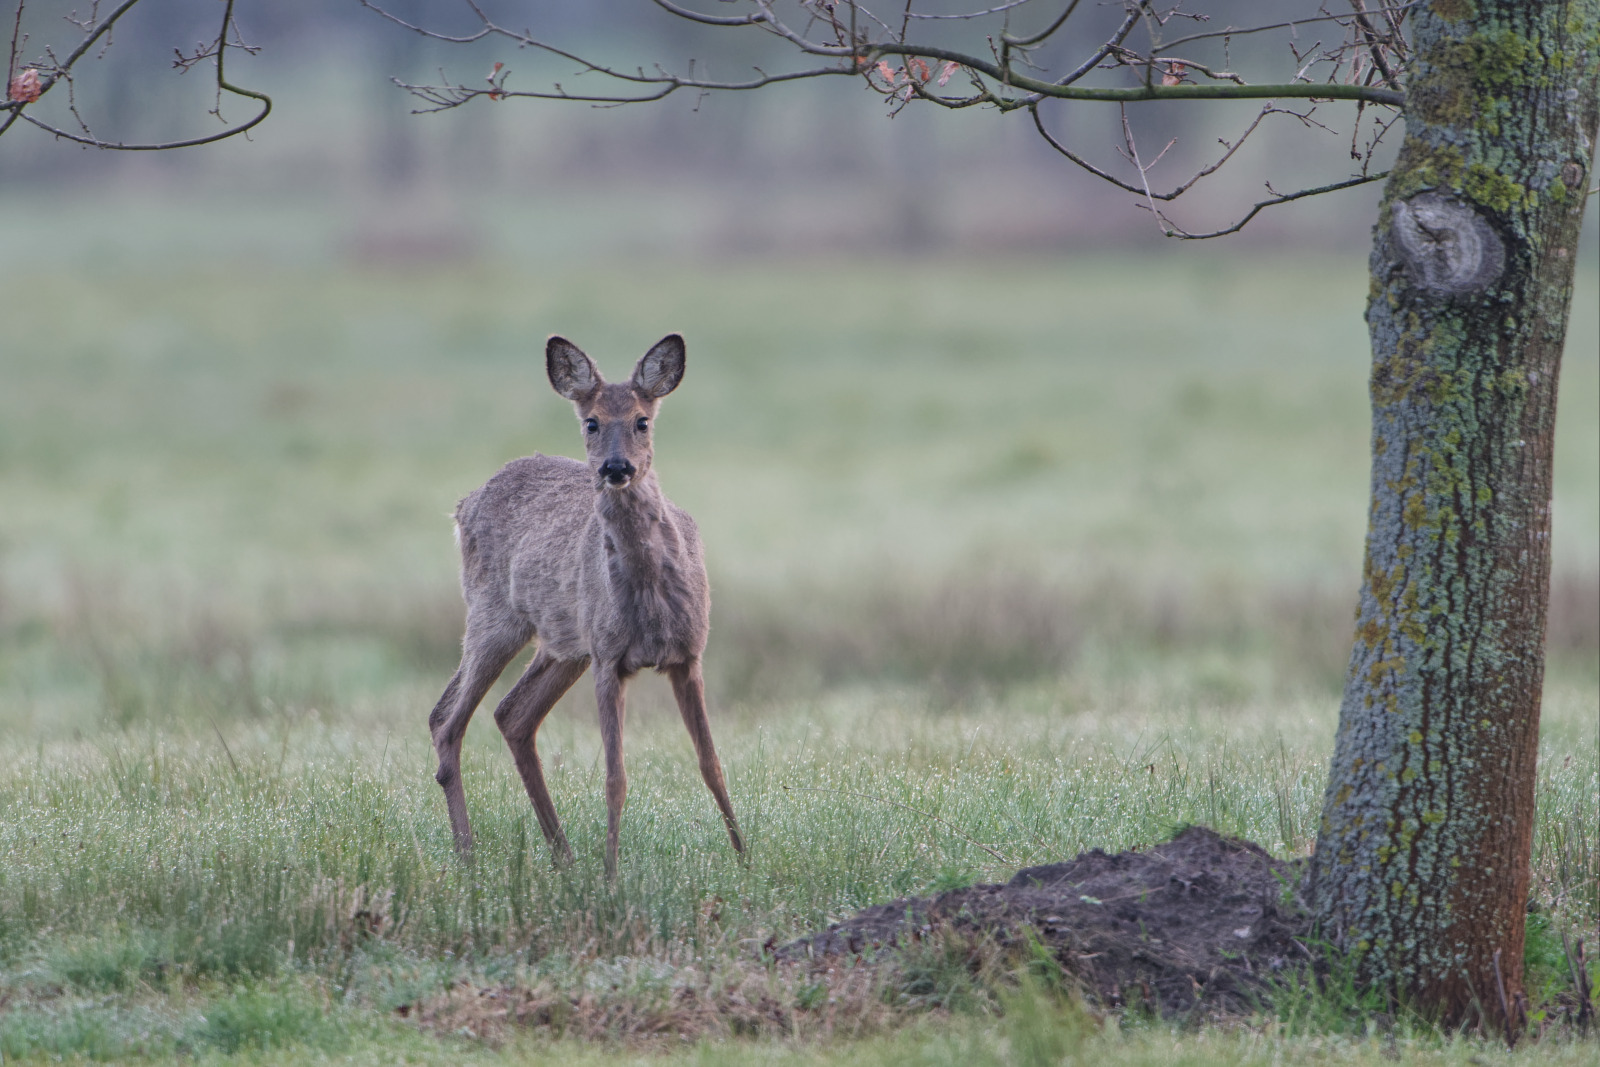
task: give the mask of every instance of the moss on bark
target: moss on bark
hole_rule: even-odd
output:
[[[1416,10],[1405,141],[1388,183],[1375,234],[1368,318],[1372,341],[1372,492],[1362,591],[1340,725],[1310,882],[1319,918],[1338,944],[1357,954],[1368,978],[1456,1023],[1482,1011],[1494,1022],[1520,1026],[1521,967],[1548,582],[1551,466],[1556,390],[1578,235],[1599,110],[1600,0],[1480,0]]]

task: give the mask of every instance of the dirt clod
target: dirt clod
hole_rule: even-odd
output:
[[[1296,892],[1301,876],[1296,864],[1275,860],[1259,846],[1200,827],[1188,827],[1162,846],[1110,855],[1096,848],[1068,862],[1022,869],[1006,884],[982,884],[926,898],[907,898],[871,908],[824,931],[778,948],[777,958],[792,961],[868,953],[943,932],[984,936],[1006,945],[1023,943],[1029,933],[1052,952],[1064,970],[1082,983],[1088,995],[1105,1007],[1144,1006],[1169,1016],[1249,1013],[1263,1005],[1270,977],[1291,965],[1314,962],[1305,942],[1311,924]]]

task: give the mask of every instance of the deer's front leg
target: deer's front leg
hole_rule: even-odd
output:
[[[606,771],[606,797],[608,813],[605,869],[608,882],[614,880],[617,872],[620,820],[626,796],[627,784],[623,761],[622,742],[625,708],[624,702],[626,680],[619,675],[616,664],[601,665],[596,663],[596,692]]]
[[[743,854],[744,848],[719,761],[713,743],[705,701],[701,663],[697,660],[691,663],[669,667],[668,672],[681,715],[692,740],[702,776],[723,816],[732,847]]]

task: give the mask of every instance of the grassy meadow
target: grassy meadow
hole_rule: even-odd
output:
[[[791,973],[762,963],[762,949],[896,896],[1006,877],[1018,866],[1156,842],[1191,820],[1254,839],[1281,857],[1309,853],[1331,746],[1366,517],[1365,262],[1231,255],[1210,249],[1021,259],[496,262],[399,270],[318,257],[249,263],[213,253],[45,259],[0,286],[0,1048],[6,1062],[39,1058],[446,1062],[945,1063],[1592,1062],[1595,1044],[1555,1039],[1515,1053],[1401,1024],[1378,1029],[1290,991],[1260,1024],[1221,1030],[1092,1017],[1009,963],[931,946],[888,966]],[[658,420],[661,484],[701,524],[716,601],[708,673],[714,730],[751,856],[734,860],[662,681],[633,685],[626,747],[631,784],[617,885],[603,882],[604,805],[591,688],[581,681],[540,732],[541,752],[578,863],[555,872],[490,712],[508,673],[469,731],[463,777],[479,843],[474,867],[455,863],[424,720],[455,664],[461,614],[448,516],[456,500],[519,454],[579,452],[579,429],[543,378],[543,337],[566,334],[616,377],[669,329],[689,339],[689,374]],[[1530,981],[1543,997],[1563,988],[1559,934],[1596,930],[1600,821],[1600,274],[1582,271],[1565,364],[1557,447],[1553,615],[1539,790]]]

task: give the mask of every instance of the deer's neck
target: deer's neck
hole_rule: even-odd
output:
[[[601,491],[596,502],[596,513],[599,518],[608,573],[614,585],[637,588],[656,585],[675,571],[682,548],[682,540],[668,513],[667,501],[651,471],[623,491]]]

